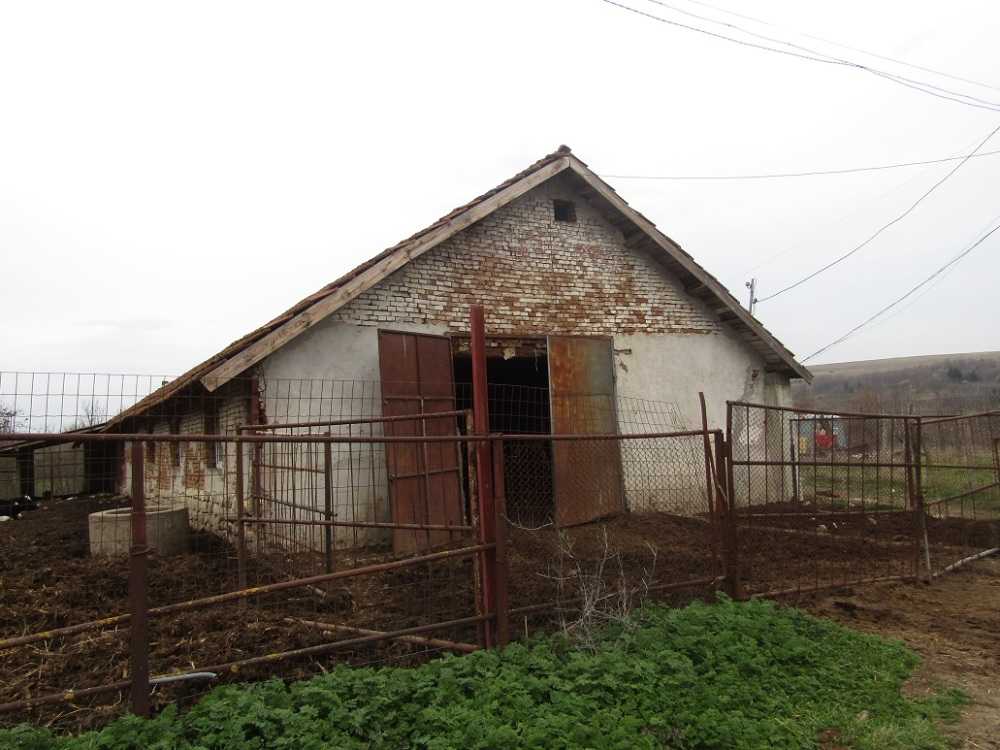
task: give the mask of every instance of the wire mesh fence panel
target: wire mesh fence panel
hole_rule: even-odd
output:
[[[0,640],[61,628],[127,611],[128,591],[127,554],[117,558],[109,556],[92,557],[88,544],[88,515],[115,507],[116,503],[100,497],[69,501],[63,498],[40,501],[39,507],[21,515],[17,520],[0,525]],[[127,676],[129,648],[128,628],[112,626],[98,631],[86,631],[43,640],[14,648],[0,647],[0,704],[48,694],[90,687]],[[73,715],[91,714],[82,724],[101,721],[101,711],[87,711],[89,705],[100,705],[100,699],[79,699],[75,705],[61,705],[41,714],[0,713],[0,725],[27,719],[48,721]]]
[[[556,627],[583,638],[651,598],[679,603],[716,592],[781,593],[948,569],[1000,545],[1000,425],[996,414],[941,420],[844,413],[817,414],[739,402],[729,405],[727,432],[687,431],[673,404],[625,398],[558,396],[541,386],[489,384],[490,434],[472,435],[471,388],[463,383],[406,413],[389,414],[379,382],[238,378],[211,392],[197,383],[144,395],[135,383],[130,396],[111,404],[112,380],[90,379],[108,400],[102,423],[79,427],[68,418],[82,410],[80,380],[8,380],[0,373],[0,390],[15,397],[0,417],[9,437],[0,444],[1,514],[16,520],[0,523],[0,724],[29,719],[70,727],[94,726],[131,707],[150,673],[153,707],[189,700],[223,681],[305,677],[336,664],[412,664],[441,652],[462,653]],[[556,421],[566,417],[581,434],[552,434]]]
[[[733,492],[739,543],[740,574],[749,592],[802,591],[872,579],[914,575],[917,557],[917,523],[907,476],[912,465],[910,420],[904,417],[845,413],[816,414],[788,408],[734,402],[729,405],[728,418]]]
[[[924,562],[935,575],[955,565],[1000,548],[1000,412],[952,418],[921,420],[916,440],[917,453],[915,473],[925,515],[923,532],[929,548]]]
[[[400,555],[377,541],[342,537],[342,548],[324,546],[325,533],[358,525],[365,531],[387,532],[400,525],[390,516],[371,523],[385,526],[372,528],[346,511],[340,520],[316,513],[311,501],[335,497],[336,482],[302,482],[317,454],[325,461],[324,478],[335,477],[328,455],[348,456],[373,442],[352,435],[357,425],[345,425],[344,435],[265,434],[241,438],[198,436],[200,443],[216,444],[218,461],[231,456],[238,480],[220,502],[191,515],[185,502],[165,502],[166,485],[159,482],[160,463],[146,456],[170,456],[171,448],[184,442],[180,433],[151,433],[140,440],[126,439],[131,497],[108,495],[47,499],[33,512],[0,527],[0,561],[5,572],[0,604],[0,668],[6,676],[0,688],[0,722],[9,723],[29,718],[76,728],[96,725],[129,707],[122,694],[133,678],[134,646],[131,628],[139,584],[150,630],[140,643],[150,672],[167,678],[153,683],[153,705],[185,699],[223,681],[255,679],[271,676],[302,677],[335,664],[409,663],[443,651],[466,652],[478,647],[482,619],[489,613],[478,598],[477,554],[462,549],[478,542],[469,507],[463,503],[461,523],[416,555]],[[248,479],[257,444],[287,476],[278,483],[296,520],[254,515]],[[455,457],[466,448],[463,440],[425,440],[421,456],[443,451]],[[90,434],[73,438],[88,443],[114,442],[114,436]],[[145,541],[137,546],[136,525],[144,529]],[[135,507],[142,507],[145,524],[136,521]],[[427,530],[403,524],[408,532],[424,534]],[[385,456],[383,438],[373,438]],[[286,534],[287,524],[304,530]],[[141,559],[142,579],[134,578]]]
[[[672,599],[702,595],[720,586],[722,573],[713,508],[708,493],[704,436],[696,433],[673,436],[625,437],[617,439],[559,438],[543,441],[508,436],[502,437],[506,519],[508,527],[511,628],[515,636],[543,628],[559,627],[580,634],[610,619],[621,618],[648,598]],[[553,473],[555,486],[535,482],[534,468],[522,458],[539,445],[556,445],[551,454],[566,465]],[[589,476],[585,469],[611,460],[619,462],[617,469],[606,473],[604,484],[576,479]],[[563,482],[563,493],[556,489]]]
[[[102,424],[133,406],[172,379],[165,375],[139,374],[62,372],[0,371],[0,432],[42,433],[81,430]]]

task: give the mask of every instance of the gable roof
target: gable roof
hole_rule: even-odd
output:
[[[578,182],[579,193],[625,235],[627,247],[649,253],[682,282],[687,293],[701,300],[726,324],[763,357],[769,368],[811,381],[812,373],[794,359],[794,355],[741,306],[732,294],[675,242],[658,230],[653,223],[629,205],[565,145],[499,185],[447,214],[432,224],[364,262],[142,400],[110,422],[108,426],[135,415],[199,382],[210,392],[224,385],[412,260],[558,174],[565,173]]]

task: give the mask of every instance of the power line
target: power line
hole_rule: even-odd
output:
[[[796,172],[725,175],[640,175],[608,174],[603,176],[610,179],[627,179],[673,181],[696,180],[754,180],[832,175],[879,171],[900,168],[929,165],[958,161],[969,157],[980,158],[1000,154],[1000,149],[979,153],[918,161],[863,167],[823,170],[813,170]]]
[[[783,45],[813,55],[819,55],[825,58],[829,62],[858,68],[883,77],[888,77],[899,83],[904,82],[934,90],[944,93],[962,97],[984,105],[999,106],[998,103],[947,89],[928,83],[874,68],[843,58],[838,57],[783,39],[763,35],[732,23],[693,13],[660,0],[647,0],[647,2],[672,10],[678,13],[736,30],[741,33],[770,42]]]
[[[924,169],[901,182],[879,193],[870,199],[866,199],[865,205],[856,201],[852,210],[838,216],[835,220],[827,222],[821,225],[822,230],[829,229],[842,224],[849,218],[861,213],[866,208],[885,197],[902,189],[917,181],[928,170]],[[740,275],[749,274],[769,264],[806,244],[807,240],[803,239],[788,245],[740,273]],[[963,154],[973,147],[976,141],[971,142],[963,145],[958,151]],[[962,158],[961,154],[952,158],[957,160]]]
[[[953,264],[945,271],[936,277],[931,283],[926,285],[920,293],[915,296],[905,305],[896,309],[890,314],[873,323],[869,330],[879,327],[903,314],[917,304],[939,284],[943,281],[957,268],[957,264]],[[985,223],[977,232],[977,234],[983,232],[988,228],[1000,221],[1000,213]]]
[[[971,101],[991,107],[998,107],[1000,104],[959,92],[954,91],[928,83],[874,68],[843,58],[838,57],[782,39],[759,34],[734,24],[693,13],[660,0],[647,0],[647,2],[664,7],[679,13],[733,29],[741,33],[770,42],[783,45],[813,55],[817,55],[827,58],[827,62],[858,68],[881,77],[885,77],[911,87],[925,87],[942,93],[962,97]]]
[[[748,268],[740,272],[741,276],[748,275],[786,255],[791,252],[811,243],[813,240],[801,239],[788,245]],[[823,235],[828,230],[843,224],[850,218],[859,214],[869,206],[859,203],[855,203],[850,211],[842,214],[832,221],[823,223],[821,227]],[[915,182],[924,175],[922,171],[876,195],[870,199],[866,199],[866,203],[875,203],[888,196]]]
[[[801,360],[805,362],[839,344],[874,321],[879,317],[906,299],[967,256],[988,238],[1000,229],[1000,224],[997,224],[985,234],[978,239],[974,243],[935,271],[900,297],[884,307],[861,323],[857,325],[840,337]]]
[[[972,107],[994,111],[1000,111],[1000,103],[991,102],[884,71],[859,63],[834,57],[787,42],[778,41],[778,43],[804,50],[807,54],[791,50],[781,49],[729,36],[705,29],[665,18],[613,0],[600,0],[605,3],[626,11],[663,23],[748,47],[820,63],[849,67],[861,70],[901,85],[939,98],[956,102]],[[740,29],[743,33],[753,36],[762,37],[753,32]],[[732,25],[716,21],[724,25]]]
[[[757,301],[762,302],[770,300],[807,282],[850,257],[868,245],[886,230],[903,219],[915,210],[917,206],[921,203],[952,176],[977,153],[980,148],[1000,130],[1000,125],[998,125],[968,154],[952,169],[926,191],[904,211],[888,222],[884,224],[871,235],[861,243],[829,263],[795,282]]]
[[[781,26],[758,17],[747,15],[711,4],[700,0],[687,0],[687,2],[712,9],[722,13],[747,20],[774,28],[789,30],[803,37],[822,42],[827,44],[867,55],[879,59],[891,62],[960,82],[974,85],[1000,92],[1000,87],[948,73],[932,68],[911,63],[906,61],[842,43],[823,37]]]

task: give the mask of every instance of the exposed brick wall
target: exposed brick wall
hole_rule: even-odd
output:
[[[410,263],[330,317],[339,321],[375,325],[394,322],[443,324],[454,330],[467,330],[467,305],[477,302],[487,305],[490,329],[497,333],[560,333],[601,335],[643,333],[717,333],[720,325],[676,284],[652,258],[626,248],[622,234],[584,201],[564,179],[556,177]],[[576,222],[555,222],[552,201],[556,198],[571,200],[576,204]]]
[[[231,511],[233,505],[235,458],[230,442],[219,444],[217,467],[206,467],[206,443],[187,441],[180,444],[180,466],[174,466],[169,443],[157,443],[154,458],[150,457],[145,444],[143,448],[146,496],[152,501],[184,501],[188,506],[192,527],[228,533],[231,528],[217,519]],[[213,395],[218,410],[220,434],[234,435],[237,427],[248,422],[248,382],[238,378]],[[181,401],[179,435],[202,434],[205,430],[205,412],[198,401]],[[137,428],[159,434],[169,434],[171,418],[163,415],[174,413],[169,403],[157,408],[161,415],[145,417]],[[125,463],[120,489],[123,494],[130,494],[132,466],[129,459]]]

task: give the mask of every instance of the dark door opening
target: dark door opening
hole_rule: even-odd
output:
[[[538,341],[537,352],[525,355],[505,356],[501,347],[488,346],[487,371],[490,424],[490,431],[508,434],[551,434],[548,362],[543,341]],[[505,445],[504,472],[508,517],[516,524],[535,527],[551,522],[554,516],[552,449],[550,440],[512,441]],[[471,358],[467,351],[454,355],[457,409],[472,409],[472,369]]]

